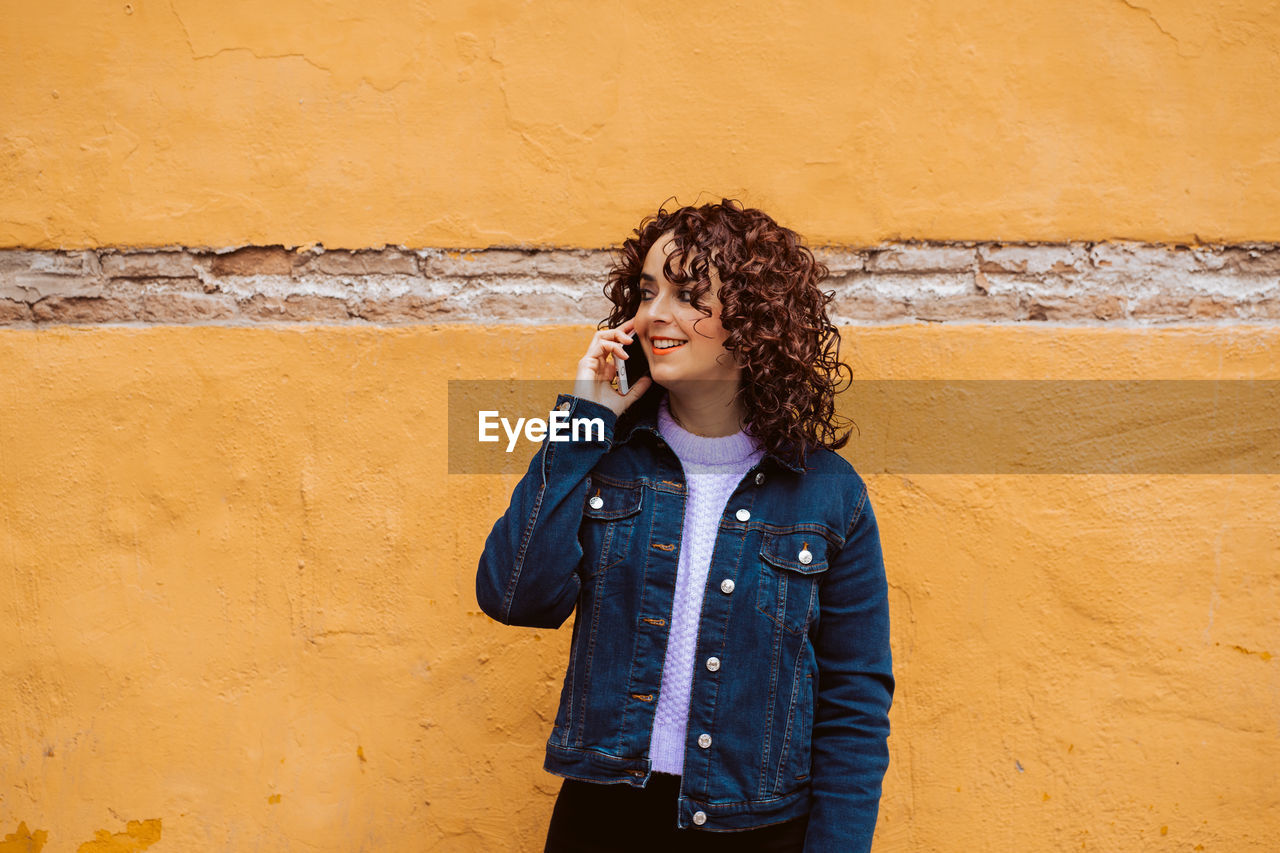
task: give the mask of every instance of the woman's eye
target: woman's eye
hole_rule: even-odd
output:
[[[693,297],[692,291],[688,289],[681,289],[677,294],[677,298],[683,302],[691,302]],[[640,294],[640,300],[643,302],[655,298],[655,294],[648,290],[642,290]]]

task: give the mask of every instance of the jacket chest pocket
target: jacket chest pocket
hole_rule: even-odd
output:
[[[799,634],[807,631],[818,606],[818,593],[820,580],[827,569],[827,542],[821,535],[810,531],[765,533],[760,552],[760,575],[757,596],[757,609],[791,634]]]
[[[589,484],[579,536],[585,559],[585,573],[589,576],[602,572],[621,561],[627,553],[642,505],[643,488],[639,485],[593,480]]]

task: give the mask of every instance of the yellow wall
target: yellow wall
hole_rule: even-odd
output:
[[[1273,2],[850,3],[324,3],[82,2],[3,5],[0,29],[0,248],[301,246],[451,248],[613,246],[662,199],[742,197],[819,244],[872,247],[886,240],[1249,242],[1280,240],[1280,18]],[[490,524],[504,510],[515,477],[446,474],[446,380],[566,375],[586,344],[588,326],[256,324],[251,310],[221,325],[149,325],[145,275],[107,281],[114,299],[102,325],[58,326],[95,287],[97,259],[67,262],[86,273],[56,294],[58,257],[18,253],[0,259],[4,292],[51,303],[0,329],[0,780],[0,853],[175,851],[539,851],[559,780],[540,769],[567,655],[569,632],[506,628],[481,615],[474,600],[474,566]],[[1271,853],[1280,834],[1280,477],[1231,475],[893,475],[868,473],[888,566],[898,687],[876,851],[1136,850]],[[1273,323],[1132,327],[1112,312],[1038,314],[1084,324],[965,325],[941,296],[926,305],[930,324],[846,327],[844,355],[860,378],[1280,378],[1280,331]],[[1119,265],[1143,300],[1206,286],[1200,273],[1140,252]],[[1245,264],[1246,250],[1221,255],[1246,302],[1276,281],[1273,254]],[[1083,262],[1060,303],[1107,287]],[[1157,319],[1216,317],[1180,292]],[[1158,430],[1137,416],[1117,440]],[[969,303],[987,304],[977,261]],[[171,286],[205,293],[190,268]],[[323,283],[345,293],[340,261]]]
[[[5,5],[0,56],[0,246],[53,247],[262,244],[364,246],[613,245],[646,210],[673,193],[688,203],[701,193],[739,195],[820,243],[867,245],[894,238],[1044,240],[1118,238],[1223,242],[1280,239],[1280,54],[1280,18],[1273,4],[1234,0],[1219,2],[901,2],[694,4],[679,2],[382,2],[363,5],[141,0]]]
[[[510,378],[517,362],[538,378],[562,377],[591,333],[589,327],[61,328],[0,334],[0,530],[1,658],[7,689],[0,694],[0,833],[47,831],[46,852],[71,851],[100,832],[125,833],[126,821],[157,820],[155,850],[398,851],[538,850],[559,781],[540,766],[559,691],[570,632],[501,627],[477,611],[473,568],[491,523],[504,509],[514,477],[447,475],[444,430],[448,378]],[[1280,487],[1276,476],[870,476],[890,578],[897,691],[877,850],[1268,850],[1280,827],[1274,808],[1280,752]],[[864,378],[1280,378],[1280,330],[1252,328],[1133,330],[902,326],[845,329],[845,357]]]

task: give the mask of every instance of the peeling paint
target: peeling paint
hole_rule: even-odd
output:
[[[1255,651],[1233,643],[1231,647],[1242,653],[1249,655],[1257,655],[1261,660],[1269,662],[1273,657],[1271,653],[1265,650]]]
[[[0,842],[0,853],[40,853],[48,839],[48,832],[44,830],[29,831],[25,822],[20,822],[14,833],[6,834]]]
[[[108,830],[96,830],[94,839],[78,846],[77,853],[136,853],[147,849],[161,839],[161,819],[149,819],[142,821],[128,820],[124,833],[112,833]]]

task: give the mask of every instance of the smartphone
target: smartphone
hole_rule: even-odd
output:
[[[628,394],[631,386],[641,378],[649,373],[649,366],[639,340],[635,339],[630,343],[623,346],[624,351],[629,357],[625,359],[615,359],[618,375],[618,389],[620,394],[624,395]]]

